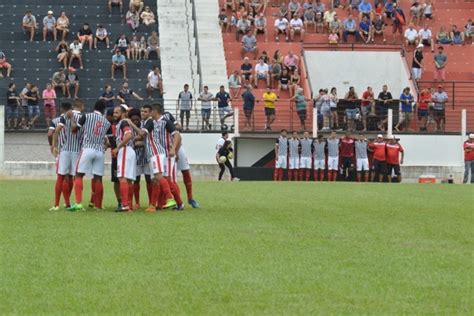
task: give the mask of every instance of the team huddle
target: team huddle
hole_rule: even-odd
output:
[[[275,148],[275,163],[274,180],[279,181],[283,180],[284,169],[288,169],[288,180],[304,180],[309,181],[313,170],[313,181],[324,181],[326,177],[328,181],[336,181],[339,173],[342,180],[350,180],[352,172],[355,166],[357,181],[369,182],[369,174],[372,174],[371,181],[376,180],[382,182],[387,175],[387,181],[392,182],[392,172],[397,176],[397,182],[401,181],[400,163],[403,164],[404,149],[393,135],[387,142],[380,133],[375,140],[370,143],[362,133],[356,139],[348,132],[339,140],[334,130],[326,140],[320,133],[316,139],[310,138],[308,132],[304,133],[303,137],[299,138],[297,132],[293,132],[292,137],[288,138],[286,130],[282,130],[280,136],[276,141]]]
[[[182,139],[179,131],[181,127],[169,112],[165,112],[161,104],[144,105],[140,110],[128,107],[124,104],[108,110],[105,116],[106,104],[102,99],[95,103],[93,113],[83,113],[84,105],[79,99],[72,104],[65,102],[61,104],[61,115],[52,121],[48,133],[51,151],[56,158],[56,179],[54,204],[50,211],[59,210],[60,197],[63,196],[66,209],[72,211],[84,210],[83,201],[83,176],[92,176],[89,208],[103,209],[104,188],[102,179],[104,174],[106,149],[110,148],[112,156],[112,180],[118,205],[116,212],[129,211],[140,208],[140,188],[141,174],[145,177],[148,196],[148,205],[147,212],[154,212],[158,209],[170,209],[183,210],[184,206],[177,181],[176,169],[181,171],[186,189],[189,204],[194,208],[200,207],[192,195],[192,181],[188,161],[182,143]],[[75,203],[71,203],[71,195],[74,188]]]

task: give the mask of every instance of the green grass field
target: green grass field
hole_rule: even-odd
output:
[[[296,315],[348,313],[365,314],[468,314],[474,310],[473,261],[474,187],[457,185],[419,185],[397,184],[391,185],[332,183],[195,183],[195,196],[203,206],[200,210],[170,211],[150,214],[140,211],[133,214],[118,214],[111,211],[51,212],[53,181],[1,181],[0,186],[1,260],[0,291],[0,314],[98,314],[265,314]],[[111,187],[107,183],[106,206],[115,207]]]

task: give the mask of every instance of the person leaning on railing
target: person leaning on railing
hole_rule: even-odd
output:
[[[393,101],[393,97],[391,93],[391,92],[388,91],[388,86],[385,84],[382,89],[378,96],[375,105],[376,103],[376,113],[381,120],[379,122],[377,126],[379,130],[384,131],[387,127],[388,117],[387,119],[389,104]]]

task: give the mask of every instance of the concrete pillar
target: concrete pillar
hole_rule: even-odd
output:
[[[317,138],[318,134],[318,119],[317,110],[315,107],[313,110],[313,114],[312,118],[313,122],[312,127],[312,134],[313,138]]]
[[[238,137],[240,136],[239,117],[239,108],[235,108],[234,111],[234,133],[236,137]]]

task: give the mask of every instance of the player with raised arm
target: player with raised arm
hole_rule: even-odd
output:
[[[368,141],[365,136],[361,133],[358,138],[355,142],[356,164],[357,176],[357,183],[362,181],[369,182],[369,163],[367,151],[368,149]]]
[[[298,181],[299,165],[300,161],[299,160],[300,143],[297,132],[295,130],[292,134],[292,137],[288,140],[289,148],[289,164],[288,177],[289,181]]]
[[[311,172],[312,166],[312,145],[313,141],[310,137],[309,139],[309,134],[308,132],[304,132],[303,137],[300,141],[301,153],[299,169],[300,167],[300,181],[304,181],[302,180],[309,181],[310,179]]]
[[[276,139],[275,148],[275,154],[276,160],[275,162],[274,181],[283,181],[283,176],[284,170],[287,169],[288,153],[288,145],[287,130],[282,128],[280,135],[280,137]]]
[[[336,181],[338,169],[339,169],[339,153],[340,141],[336,136],[336,132],[332,131],[329,138],[327,139],[328,159],[328,180],[331,181]]]
[[[324,139],[322,134],[319,134],[317,138],[317,139],[314,140],[313,145],[313,156],[314,180],[317,181],[324,181],[324,177],[326,166],[326,152],[325,154],[326,146],[326,142]]]

